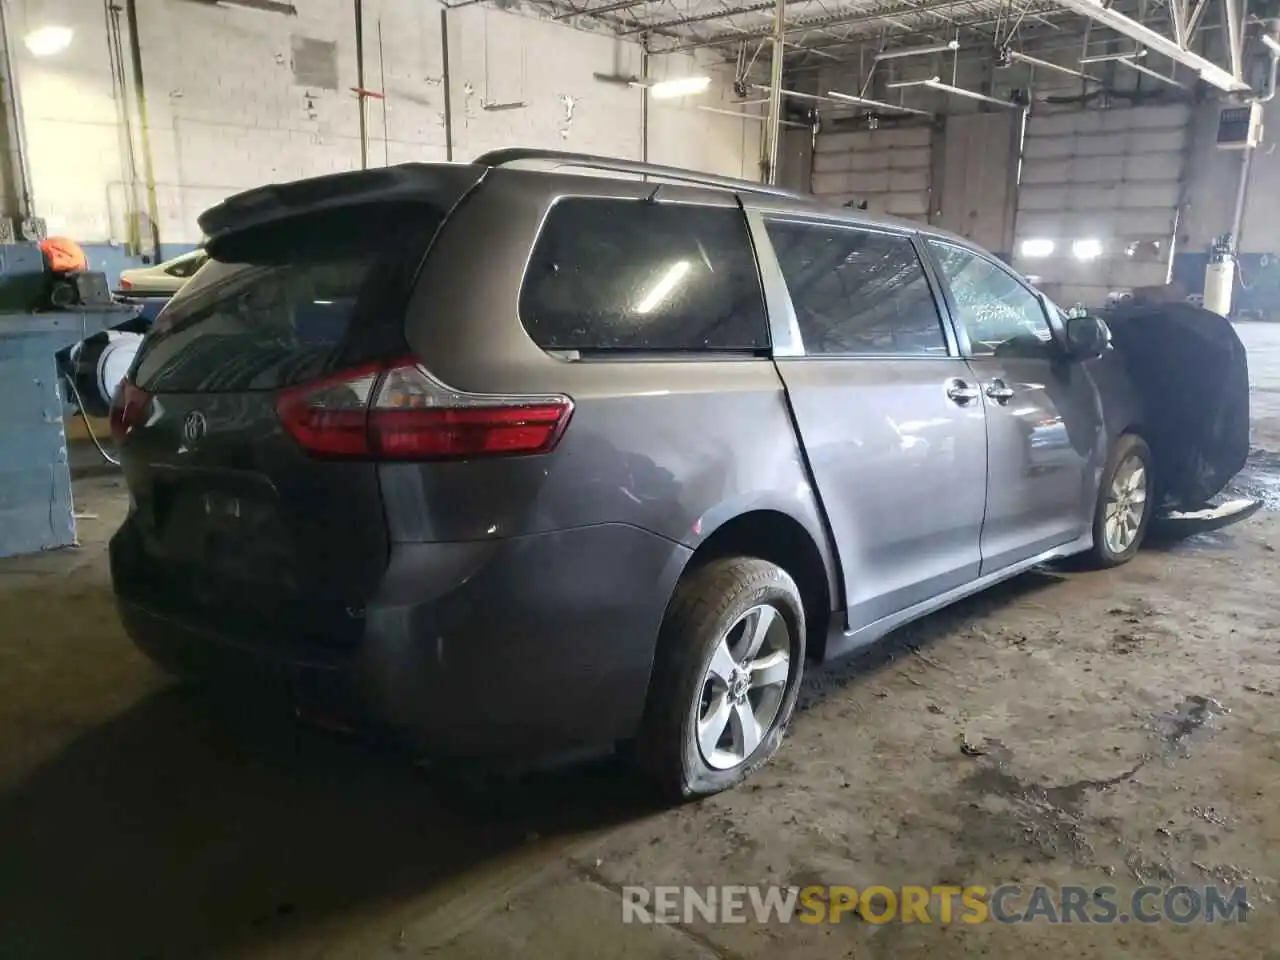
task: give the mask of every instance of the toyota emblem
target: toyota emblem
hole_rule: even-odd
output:
[[[185,441],[190,444],[197,442],[204,436],[207,430],[207,421],[205,415],[198,411],[191,411],[184,420],[182,430]]]

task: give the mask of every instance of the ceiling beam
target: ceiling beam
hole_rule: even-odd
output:
[[[942,11],[970,7],[974,0],[943,0],[928,7],[921,7],[914,4],[899,2],[875,11],[863,11],[851,14],[840,14],[796,20],[787,24],[784,33],[789,34],[833,27],[872,23],[906,15],[937,15]],[[766,27],[748,31],[723,33],[676,46],[653,51],[657,53],[672,53],[712,46],[736,43],[746,40],[763,39],[772,36],[772,28]],[[730,16],[749,11],[743,8],[727,10],[721,15]]]
[[[1061,6],[1098,22],[1152,50],[1196,72],[1206,82],[1225,92],[1243,93],[1250,90],[1249,86],[1226,70],[1205,58],[1180,46],[1173,40],[1129,17],[1103,5],[1101,0],[1054,0]]]
[[[608,3],[594,7],[584,7],[580,9],[571,9],[555,16],[555,20],[565,20],[580,16],[596,16],[625,10],[655,2],[657,0],[615,0],[615,2]]]

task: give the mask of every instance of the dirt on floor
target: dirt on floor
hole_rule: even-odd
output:
[[[810,671],[792,731],[779,756],[742,789],[677,809],[653,810],[616,766],[605,762],[474,791],[370,746],[307,728],[265,706],[182,692],[132,649],[114,616],[105,564],[105,540],[124,515],[126,493],[117,477],[89,479],[76,486],[82,546],[67,552],[0,562],[0,957],[510,957],[939,958],[977,956],[1280,958],[1280,591],[1276,590],[1280,511],[1280,326],[1242,326],[1253,366],[1256,452],[1234,489],[1268,498],[1268,509],[1230,529],[1144,550],[1130,565],[1108,573],[1035,572],[900,631],[865,658]],[[1142,884],[1247,890],[1246,923],[874,923],[849,912],[840,923],[711,923],[697,913],[660,927],[622,923],[626,886],[688,885],[889,886],[1115,887],[1118,903]]]

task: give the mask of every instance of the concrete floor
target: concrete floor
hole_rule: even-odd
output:
[[[178,691],[130,647],[114,618],[104,561],[104,542],[125,512],[120,481],[98,477],[78,484],[82,547],[0,566],[0,957],[340,957],[757,958],[910,958],[1054,956],[1276,958],[1280,864],[1280,592],[1275,589],[1280,515],[1271,508],[1231,530],[1144,554],[1109,575],[1034,573],[898,633],[873,658],[811,673],[791,734],[780,755],[744,789],[679,809],[656,811],[639,806],[633,784],[606,763],[476,795],[449,789],[428,771],[247,705],[228,705]],[[1210,926],[873,925],[853,918],[839,925],[622,925],[618,890],[626,884],[993,884],[997,882],[1133,886],[1141,882],[1247,885],[1252,909],[1247,923]],[[1280,326],[1242,326],[1254,370],[1256,456],[1238,486],[1266,494],[1280,507]]]

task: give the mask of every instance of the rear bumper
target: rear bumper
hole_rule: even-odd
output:
[[[167,669],[224,683],[264,684],[289,697],[350,710],[357,720],[392,729],[424,749],[447,756],[492,756],[593,749],[633,735],[642,714],[657,636],[666,605],[690,550],[632,526],[611,524],[493,542],[396,545],[376,596],[366,607],[361,639],[351,648],[333,650],[285,636],[259,637],[231,636],[202,625],[198,614],[167,611],[135,588],[122,592],[121,565],[136,562],[126,525],[111,543],[111,561],[121,619],[136,644]]]

